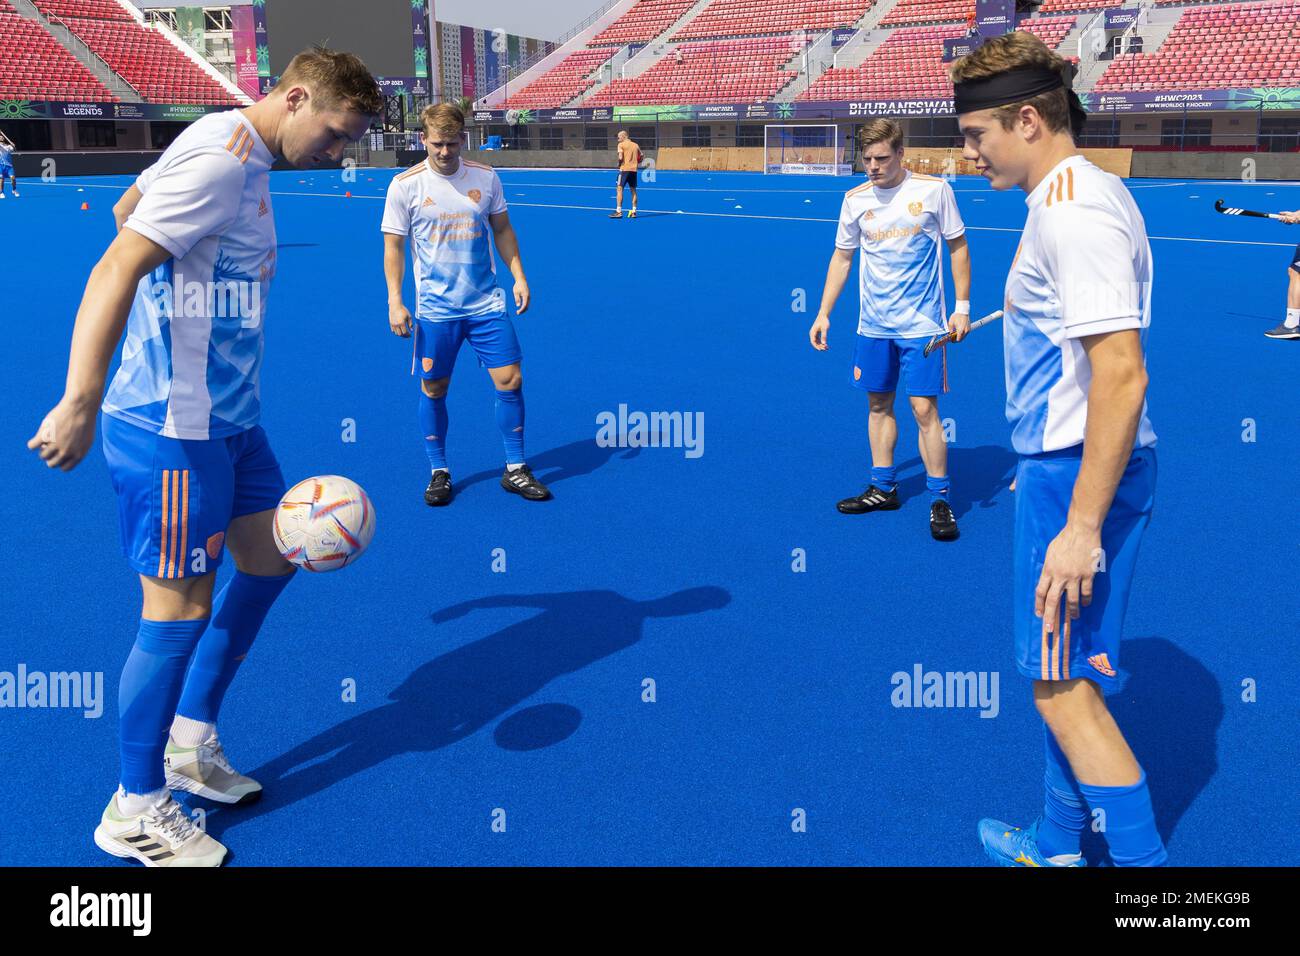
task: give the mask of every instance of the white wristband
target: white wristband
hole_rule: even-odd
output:
[[[965,315],[970,315],[970,304],[969,300],[957,300],[954,312]]]

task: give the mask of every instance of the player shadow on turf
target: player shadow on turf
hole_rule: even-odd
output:
[[[552,448],[538,454],[528,456],[528,463],[537,478],[547,485],[554,485],[569,479],[590,474],[606,464],[615,456],[627,459],[636,457],[640,454],[641,448],[600,447],[592,437],[565,445]],[[466,488],[483,481],[499,481],[503,471],[499,469],[479,472],[462,479],[458,478],[454,480],[457,493],[463,492]]]
[[[250,772],[265,788],[262,800],[248,808],[227,814],[219,809],[209,814],[218,831],[292,804],[398,756],[442,749],[479,731],[562,676],[573,673],[639,642],[648,619],[692,615],[720,609],[731,603],[731,593],[717,586],[695,587],[641,602],[608,590],[490,596],[464,602],[431,614],[438,640],[451,642],[459,630],[444,626],[477,610],[534,608],[539,612],[422,664],[389,695],[390,702],[350,717]],[[537,749],[563,739],[576,730],[581,714],[574,708],[553,705],[528,709],[542,714],[517,713],[497,727],[496,743],[506,750]]]
[[[1179,852],[1172,837],[1182,816],[1217,772],[1217,734],[1224,717],[1223,687],[1204,665],[1174,643],[1164,638],[1145,638],[1123,641],[1122,666],[1130,675],[1122,690],[1107,698],[1107,705],[1147,776],[1157,827],[1166,846],[1170,847],[1171,864],[1178,865]],[[1088,828],[1084,832],[1083,850],[1090,866],[1108,858],[1100,837]]]
[[[996,498],[1006,492],[1014,475],[1018,457],[1015,452],[1006,447],[985,445],[976,447],[948,446],[948,471],[951,482],[950,504],[955,517],[960,518],[977,505],[982,509],[997,507]],[[902,500],[927,496],[925,467],[918,455],[898,465],[899,482],[898,491]]]

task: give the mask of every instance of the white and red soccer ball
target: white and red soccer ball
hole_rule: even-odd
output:
[[[273,536],[277,547],[286,560],[308,571],[321,572],[336,570],[353,562],[362,554],[373,538],[375,527],[374,508],[364,490],[350,479],[335,475],[307,478],[286,491],[277,508],[273,524]]]

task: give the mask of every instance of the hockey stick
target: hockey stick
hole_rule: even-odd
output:
[[[953,332],[932,337],[925,347],[922,356],[928,358],[934,350],[953,341]],[[1003,317],[1003,310],[998,310],[972,323],[969,331],[972,332],[987,324]]]
[[[1282,220],[1282,215],[1275,213],[1269,213],[1234,207],[1226,207],[1222,199],[1218,199],[1215,203],[1215,210],[1220,213],[1227,215],[1242,216]]]

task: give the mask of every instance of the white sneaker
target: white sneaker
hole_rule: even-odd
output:
[[[136,859],[148,867],[215,867],[221,864],[227,852],[226,847],[195,826],[182,807],[169,794],[140,815],[126,815],[119,809],[116,793],[110,800],[94,833],[95,843],[104,851],[116,857]]]
[[[172,790],[178,790],[226,804],[244,804],[253,802],[261,796],[262,788],[258,782],[237,772],[226,759],[219,739],[215,734],[197,748],[183,748],[169,735],[164,757],[166,784]]]

